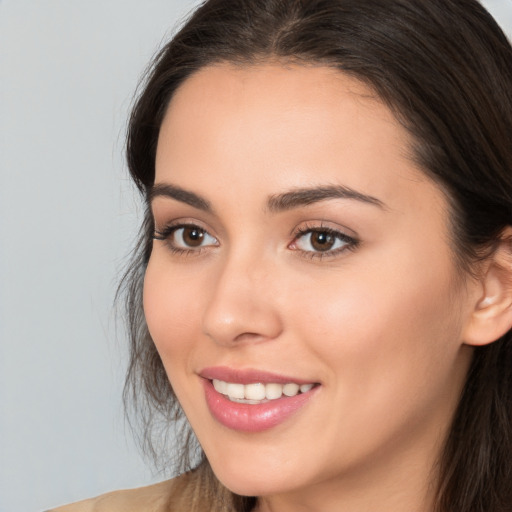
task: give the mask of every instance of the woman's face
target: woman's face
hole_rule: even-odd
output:
[[[355,496],[369,483],[377,494],[382,481],[391,480],[386,492],[407,482],[408,493],[423,487],[445,435],[465,378],[472,352],[463,344],[465,327],[472,307],[467,288],[456,272],[450,240],[447,204],[441,190],[420,172],[410,158],[409,137],[390,112],[363,84],[329,68],[271,64],[251,67],[236,67],[225,64],[203,69],[187,80],[172,99],[161,129],[157,150],[155,187],[152,200],[156,237],[145,278],[144,305],[149,329],[174,390],[216,474],[223,483],[240,494],[276,497],[350,492]]]

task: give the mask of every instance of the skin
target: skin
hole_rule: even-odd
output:
[[[177,186],[198,195],[212,206],[209,212],[174,198],[158,196],[151,202],[156,228],[160,233],[171,223],[193,224],[206,231],[202,245],[183,249],[179,231],[155,242],[145,277],[144,304],[148,327],[179,400],[218,478],[235,493],[259,496],[258,511],[370,511],[417,512],[431,510],[435,461],[447,432],[471,360],[471,348],[464,344],[464,332],[474,307],[474,285],[460,278],[451,246],[447,202],[441,190],[418,169],[409,157],[410,138],[390,112],[365,85],[330,68],[273,64],[237,68],[227,64],[204,68],[188,79],[174,95],[161,128],[156,157],[156,184]],[[214,420],[207,407],[199,371],[208,366],[250,367],[321,384],[313,398],[293,416],[271,430],[255,433],[232,431]],[[301,188],[341,185],[379,200],[377,205],[354,199],[332,198],[275,212],[268,205],[268,198]],[[310,236],[296,231],[328,227],[358,240],[354,246],[338,240],[336,253],[315,251]]]

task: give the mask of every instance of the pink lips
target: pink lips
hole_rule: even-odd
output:
[[[315,386],[310,391],[296,395],[292,397],[283,396],[279,399],[271,400],[258,404],[250,404],[234,402],[215,390],[212,383],[212,378],[228,382],[244,384],[257,383],[275,383],[284,384],[292,382],[299,384],[307,384],[308,382],[294,378],[255,370],[236,370],[225,367],[212,367],[203,369],[200,373],[203,381],[207,406],[215,419],[228,428],[244,432],[260,432],[276,426],[284,421],[304,406],[314,395],[319,386]]]

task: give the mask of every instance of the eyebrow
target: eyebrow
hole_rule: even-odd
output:
[[[327,200],[338,199],[349,199],[358,201],[385,209],[385,205],[380,199],[357,191],[349,187],[338,185],[330,185],[307,188],[301,188],[280,194],[270,196],[267,202],[267,208],[270,212],[275,213],[281,212]],[[189,205],[200,210],[210,213],[214,211],[209,201],[197,194],[174,185],[168,184],[156,184],[149,191],[147,197],[150,204],[156,197],[167,197]]]
[[[150,203],[157,197],[167,197],[187,204],[195,208],[209,213],[213,213],[213,209],[209,201],[194,193],[181,188],[175,185],[167,184],[155,184],[149,191],[147,195],[148,202]]]
[[[375,197],[361,193],[349,187],[338,185],[332,185],[330,186],[324,186],[309,188],[302,188],[281,194],[271,196],[268,201],[268,209],[274,213],[288,210],[326,200],[337,199],[349,199],[359,201],[385,209],[386,207],[382,201]]]

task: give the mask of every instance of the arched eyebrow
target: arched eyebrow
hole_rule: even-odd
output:
[[[283,193],[270,196],[267,202],[267,209],[272,213],[276,213],[289,210],[303,206],[307,206],[322,201],[336,199],[348,199],[355,200],[381,208],[386,210],[386,205],[378,198],[359,192],[349,187],[338,185],[331,185],[307,188],[299,188]],[[156,184],[149,190],[147,196],[149,204],[157,197],[167,197],[186,204],[208,213],[214,213],[211,203],[206,199],[195,193],[184,189],[175,185],[164,183],[166,184]]]
[[[379,199],[375,197],[361,193],[349,187],[338,185],[331,185],[308,188],[301,188],[280,194],[273,195],[268,199],[267,206],[269,210],[274,213],[288,210],[326,200],[337,199],[350,199],[359,201],[385,209],[385,204]]]
[[[213,209],[209,201],[195,193],[184,189],[175,185],[169,184],[156,184],[148,191],[147,198],[149,204],[157,197],[167,197],[182,202],[200,210],[210,213],[213,213]]]

